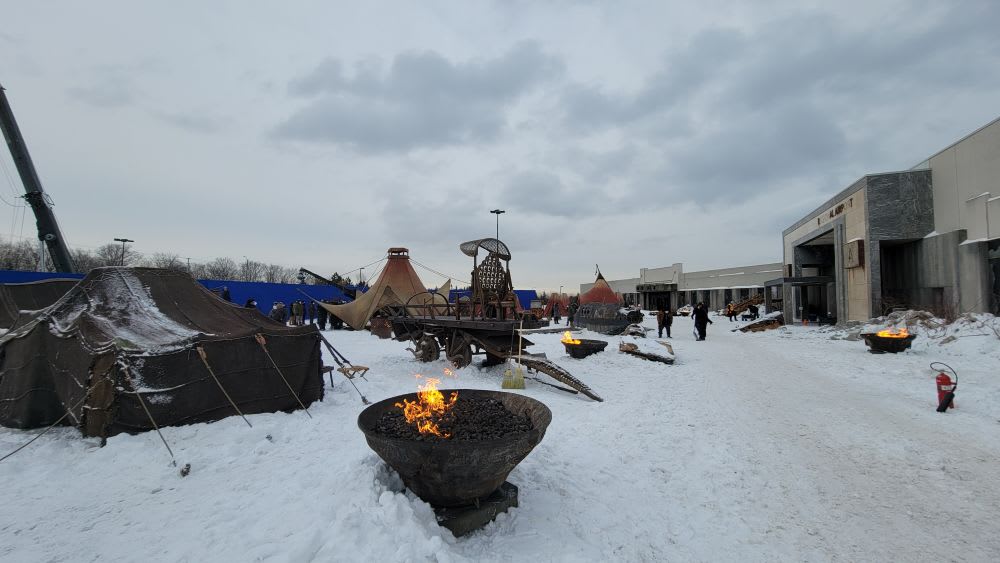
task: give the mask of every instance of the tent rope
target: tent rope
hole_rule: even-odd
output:
[[[421,267],[430,272],[447,279],[452,279],[465,285],[471,286],[470,282],[462,280],[455,276],[451,276],[438,271],[431,268],[423,264],[411,257],[410,261],[420,267]]]
[[[0,462],[2,462],[28,446],[36,440],[46,434],[50,430],[61,423],[70,413],[73,410],[80,406],[87,398],[87,394],[86,393],[72,408],[67,410],[61,417],[43,431],[24,444],[4,456],[0,458]]]
[[[321,340],[326,346],[330,352],[335,362],[341,369],[339,370],[358,392],[362,400],[365,405],[371,404],[363,394],[359,390],[351,377],[346,372],[345,366],[354,367],[346,358],[338,352],[321,333],[318,333]],[[331,387],[332,385],[332,374],[331,376]]]
[[[197,346],[196,349],[203,363],[206,367],[214,380],[227,399],[239,415],[241,416],[248,426],[252,428],[252,424],[248,420],[219,381],[207,360],[207,355],[202,346]]]
[[[307,408],[294,390],[269,352],[266,346],[266,340],[262,334],[259,333],[254,335],[254,337],[278,373],[281,378],[288,388],[292,395],[310,418],[312,417]]]
[[[176,458],[165,438],[160,430],[159,426],[154,419],[142,396],[130,375],[128,367],[126,367],[123,371],[125,377],[129,384],[132,388],[135,395],[150,421],[170,455],[172,460],[171,464],[175,467],[177,466]]]

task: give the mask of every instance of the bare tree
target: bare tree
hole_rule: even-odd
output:
[[[122,265],[127,266],[131,266],[141,262],[143,255],[126,246],[124,248],[124,257],[123,254],[123,246],[116,244],[105,244],[97,249],[94,254],[99,266],[117,266]]]
[[[187,268],[185,264],[177,254],[167,253],[155,253],[147,260],[147,264],[152,267],[168,269],[176,271],[187,271]]]
[[[6,242],[0,243],[0,269],[19,270],[33,271],[37,268],[39,259],[38,252],[38,244],[28,240],[21,240],[16,242]]]
[[[239,266],[239,281],[253,282],[262,280],[267,266],[260,262],[249,260],[242,262]]]
[[[263,281],[270,283],[283,283],[282,280],[284,276],[284,267],[276,264],[269,264],[265,266],[263,273]]]
[[[240,272],[240,268],[232,258],[216,258],[205,265],[205,277],[210,279],[223,280],[236,280]]]
[[[71,253],[74,263],[75,272],[85,274],[92,269],[101,265],[97,257],[91,252],[85,249],[77,249],[70,252]]]

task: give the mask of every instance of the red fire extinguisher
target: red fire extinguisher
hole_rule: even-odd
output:
[[[938,398],[938,403],[937,412],[945,412],[950,408],[955,408],[954,402],[955,392],[957,388],[958,378],[957,374],[949,365],[939,362],[934,362],[930,364],[931,369],[939,371],[936,377],[936,383]],[[954,376],[954,380],[942,370],[942,368],[948,371]]]

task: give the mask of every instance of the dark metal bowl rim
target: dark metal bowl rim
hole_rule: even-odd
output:
[[[366,438],[370,435],[390,443],[415,444],[432,448],[440,447],[473,446],[507,443],[522,436],[530,436],[533,432],[543,432],[551,421],[551,410],[542,402],[528,396],[515,393],[482,389],[465,388],[467,389],[438,389],[443,393],[458,392],[460,401],[463,393],[473,391],[487,393],[491,395],[507,395],[521,397],[537,403],[549,411],[549,420],[544,429],[534,426],[531,430],[508,434],[500,438],[484,440],[457,440],[443,439],[431,441],[420,441],[402,438],[390,437],[363,426],[361,422],[361,415],[369,410],[374,409],[384,403],[402,402],[402,398],[417,399],[417,392],[399,395],[378,401],[368,406],[359,413],[357,423],[360,430],[365,434]],[[520,416],[525,416],[520,413],[511,413]],[[386,412],[387,408],[381,411]]]

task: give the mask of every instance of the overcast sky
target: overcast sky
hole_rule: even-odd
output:
[[[389,246],[409,246],[413,259],[466,281],[472,262],[458,251],[459,242],[495,235],[494,208],[502,208],[499,237],[510,245],[515,286],[548,289],[592,282],[595,262],[609,279],[638,276],[638,269],[682,262],[687,271],[781,261],[781,230],[866,173],[906,169],[1000,115],[1000,2],[807,1],[597,2],[32,2],[1,0],[0,77],[69,245],[94,248],[121,236],[135,239],[138,252],[170,252],[204,262],[220,255],[342,273],[381,258]],[[0,236],[35,237],[30,211],[22,229],[19,209],[2,206]],[[3,199],[23,191],[8,154],[4,153]],[[444,280],[418,267],[428,287]]]

